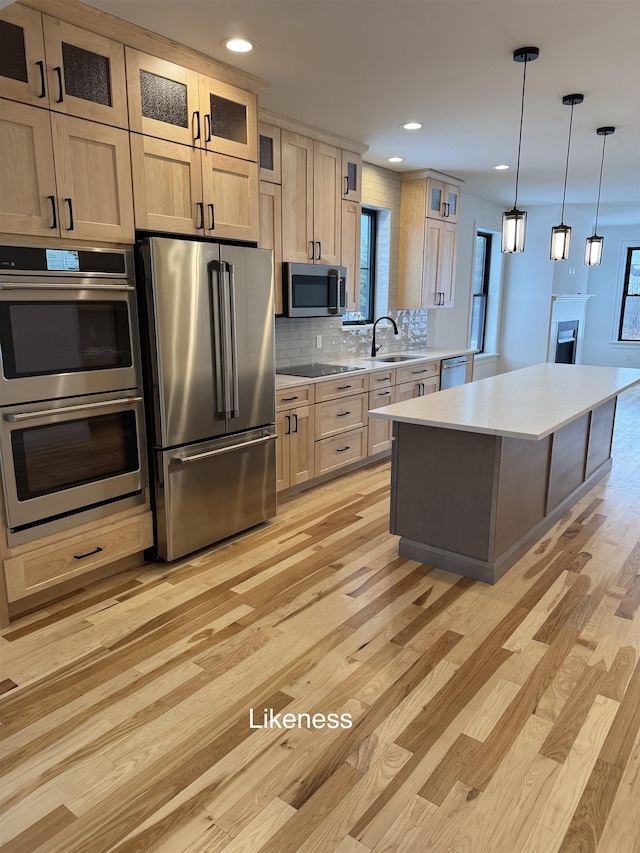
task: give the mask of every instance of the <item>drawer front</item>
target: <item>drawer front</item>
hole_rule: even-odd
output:
[[[411,381],[421,381],[425,378],[439,375],[440,371],[440,361],[432,362],[408,365],[397,369],[397,385]]]
[[[369,374],[369,391],[372,392],[379,388],[385,388],[395,384],[395,369],[390,370],[376,371]]]
[[[365,427],[316,442],[315,449],[316,456],[315,465],[315,476],[319,476],[349,464],[365,458],[367,454],[367,431]]]
[[[357,427],[366,426],[367,394],[362,394],[355,396],[323,403],[316,405],[316,420],[315,431],[316,441]]]
[[[434,377],[430,377],[417,381],[409,382],[396,386],[397,394],[397,402],[402,402],[413,398],[427,395],[439,391],[439,376]]]
[[[368,396],[368,408],[371,409],[380,408],[396,402],[396,387],[395,386],[388,388],[383,388],[379,390],[370,392]]]
[[[53,546],[5,560],[4,567],[9,601],[14,601],[93,570],[150,547],[153,543],[152,513],[147,512],[77,537],[61,546]]]
[[[294,387],[286,389],[277,390],[275,399],[276,411],[279,411],[305,405],[313,404],[314,400],[314,385],[306,385],[304,386]]]
[[[358,375],[349,374],[343,376],[339,379],[324,381],[317,383],[315,390],[316,394],[315,399],[316,403],[328,400],[335,399],[368,391],[368,374]]]

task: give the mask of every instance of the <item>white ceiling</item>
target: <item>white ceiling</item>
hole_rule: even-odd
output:
[[[271,85],[259,98],[263,107],[370,145],[366,161],[398,170],[431,167],[465,179],[465,191],[511,208],[513,203],[523,65],[512,61],[512,50],[530,44],[540,48],[540,59],[528,64],[519,205],[561,204],[570,110],[560,102],[564,94],[584,93],[584,104],[575,107],[566,204],[587,204],[595,208],[602,143],[595,129],[603,124],[616,126],[615,134],[607,138],[600,221],[604,224],[640,223],[640,3],[636,0],[90,0],[90,4],[267,79]],[[232,35],[242,35],[258,43],[252,54],[230,54],[219,42]],[[407,120],[423,121],[423,129],[410,133],[399,128]],[[385,158],[399,153],[406,160],[392,167]],[[493,171],[498,162],[512,165],[509,171]]]

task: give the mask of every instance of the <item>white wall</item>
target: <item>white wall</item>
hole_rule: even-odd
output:
[[[616,342],[620,312],[622,287],[628,246],[640,246],[640,225],[635,226],[599,227],[598,232],[604,239],[602,264],[588,269],[588,292],[595,294],[595,298],[589,301],[586,318],[583,363],[588,364],[640,368],[640,343],[621,344]]]

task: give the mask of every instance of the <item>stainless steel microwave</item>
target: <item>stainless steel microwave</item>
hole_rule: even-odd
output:
[[[326,317],[342,315],[346,312],[346,267],[326,266],[317,264],[283,263],[284,317]]]

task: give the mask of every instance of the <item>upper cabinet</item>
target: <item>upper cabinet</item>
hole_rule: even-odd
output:
[[[427,207],[426,216],[433,219],[447,220],[451,223],[457,223],[458,219],[459,193],[459,186],[457,185],[433,178],[427,178]]]
[[[259,154],[260,180],[276,184],[281,184],[281,130],[277,127],[261,121],[258,126],[259,134]]]
[[[445,181],[426,172],[422,171],[401,174],[401,201],[398,279],[398,307],[403,309],[448,308],[454,306],[454,294],[458,211],[459,207],[459,185]]]
[[[342,151],[342,195],[343,199],[353,201],[360,203],[362,199],[362,159],[361,155],[348,151]]]
[[[339,265],[341,260],[341,197],[342,151],[336,147],[287,131],[283,131],[281,147],[282,153],[282,204],[283,260],[288,261]]]
[[[124,46],[107,38],[47,16],[28,8],[14,4],[0,12],[0,95],[10,99],[45,107],[55,111],[123,128],[128,127],[124,56]]]
[[[126,54],[130,124],[131,131],[193,146],[255,162],[257,158],[257,100],[254,94],[162,59],[128,48]]]

